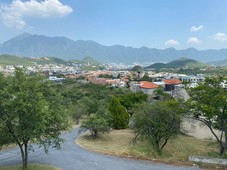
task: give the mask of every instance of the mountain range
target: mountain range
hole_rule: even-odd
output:
[[[176,59],[184,57],[197,60],[203,62],[208,62],[227,59],[227,49],[213,50],[210,49],[206,50],[198,50],[194,48],[190,48],[182,50],[177,50],[173,48],[161,49],[152,48],[144,47],[139,48],[127,47],[119,45],[109,46],[105,46],[93,41],[87,40],[89,41],[79,40],[75,41],[65,37],[49,37],[41,35],[33,35],[28,33],[24,33],[1,44],[0,45],[0,54],[7,54],[26,57],[56,57],[65,60],[81,59],[85,57],[89,56],[93,58],[98,61],[105,63],[120,63],[129,64],[136,63],[145,64],[145,63],[149,64],[158,62],[162,62],[166,63]]]

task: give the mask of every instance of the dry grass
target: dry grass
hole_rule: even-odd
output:
[[[30,164],[32,165],[28,165],[28,169],[26,170],[60,170],[60,169],[50,166],[46,165],[34,164]],[[16,166],[2,167],[0,167],[0,170],[22,170],[22,166],[18,166],[20,165]]]
[[[80,137],[77,141],[78,144],[83,147],[90,149],[94,151],[100,152],[106,154],[111,154],[119,156],[122,156],[128,153],[129,141],[132,139],[133,135],[133,134],[128,131],[130,130],[114,130],[116,131],[111,131],[111,132],[98,137],[98,138],[94,140],[89,137],[88,134],[89,133],[86,133]]]
[[[94,140],[89,138],[88,133],[84,134],[78,138],[77,143],[81,146],[90,150],[105,154],[109,154],[118,156],[123,157],[127,157],[139,159],[144,159],[148,160],[159,161],[172,164],[186,165],[190,165],[192,164],[187,162],[189,156],[192,155],[209,156],[213,157],[213,156],[217,157],[219,156],[217,152],[218,150],[218,145],[214,141],[206,140],[201,140],[190,137],[185,136],[181,136],[176,139],[171,141],[167,144],[163,150],[163,155],[157,155],[151,147],[147,143],[143,141],[139,141],[133,145],[132,140],[134,136],[130,130],[115,130],[101,136]]]
[[[8,145],[3,145],[0,149],[1,150],[3,150],[15,148],[18,146],[15,144],[10,144]]]

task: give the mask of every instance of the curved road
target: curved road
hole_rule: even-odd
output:
[[[58,150],[53,149],[49,149],[49,153],[46,155],[42,148],[38,148],[38,147],[34,145],[35,151],[29,153],[29,163],[37,163],[53,165],[53,166],[58,167],[63,170],[183,170],[181,169],[188,170],[196,170],[200,168],[194,167],[179,167],[168,165],[154,163],[147,161],[119,158],[117,157],[98,154],[84,149],[75,144],[75,141],[78,136],[78,129],[75,129],[71,132],[63,133],[62,137],[66,140],[62,145],[62,149]],[[17,164],[21,164],[21,157],[19,149],[12,149],[0,151],[0,166],[5,166]]]

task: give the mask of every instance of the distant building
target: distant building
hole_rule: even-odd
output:
[[[140,85],[140,90],[145,93],[147,94],[151,94],[149,95],[153,94],[153,93],[159,86],[156,84],[152,82],[142,81]]]
[[[176,79],[167,79],[162,81],[165,83],[165,91],[171,91],[175,90],[177,86],[178,86],[182,83],[179,79],[175,78]]]
[[[204,82],[205,78],[206,77],[202,74],[197,74],[199,75],[194,76],[196,75],[184,76],[180,77],[181,81],[188,83],[189,83],[189,87],[195,88],[194,87],[198,86],[198,83],[203,82]]]
[[[225,89],[227,89],[227,80],[224,80],[221,84],[221,86]]]
[[[61,82],[65,80],[65,78],[57,78],[57,76],[49,76],[49,79],[48,80],[55,82]]]

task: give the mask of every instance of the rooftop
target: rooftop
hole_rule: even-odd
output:
[[[167,79],[162,81],[166,84],[170,84],[168,85],[172,84],[177,85],[177,84],[181,84],[182,82],[178,79]]]
[[[158,85],[152,82],[143,81],[139,84],[141,84],[140,87],[141,88],[151,89],[158,88]]]

